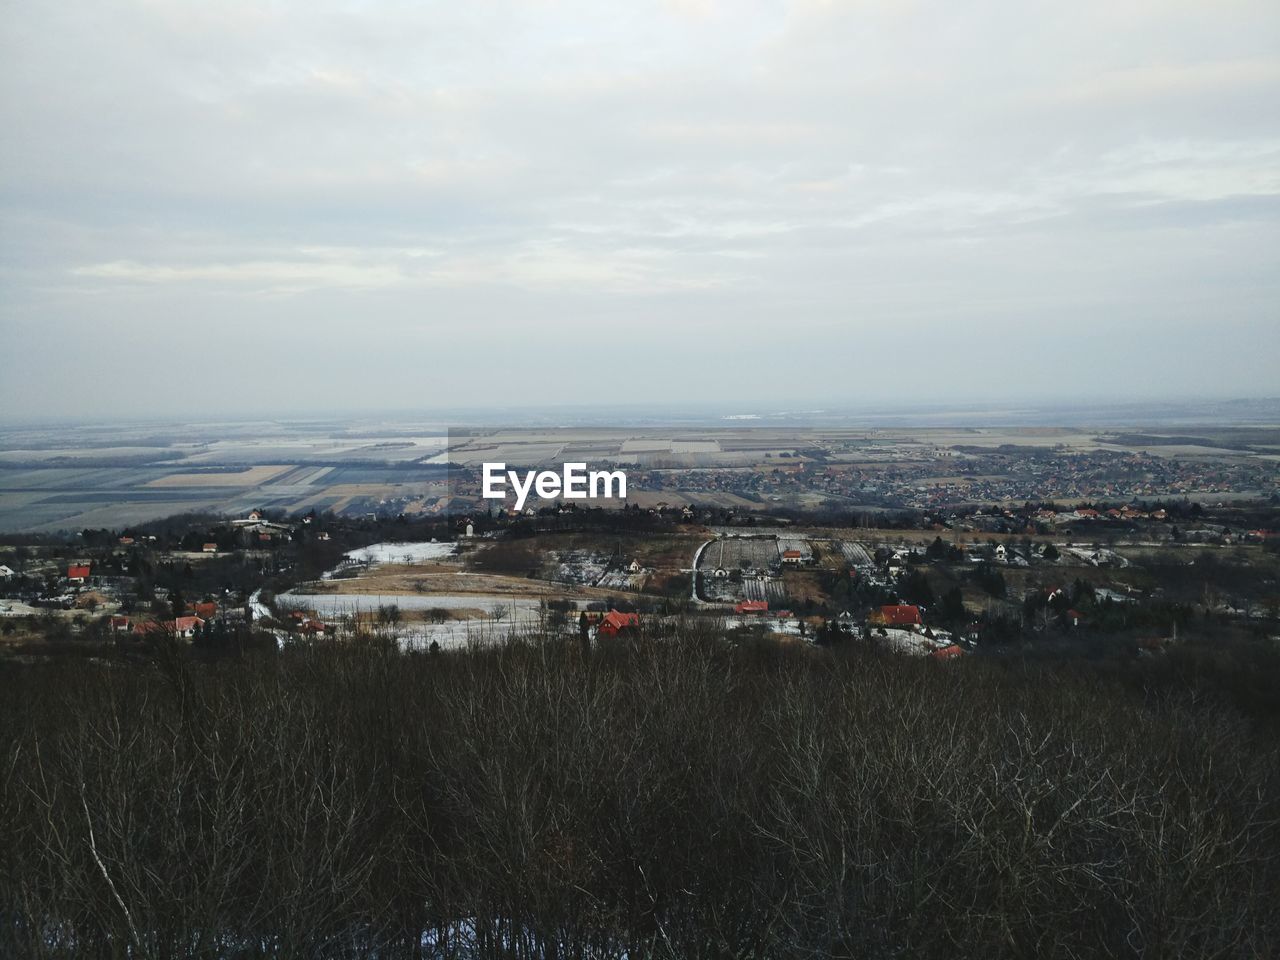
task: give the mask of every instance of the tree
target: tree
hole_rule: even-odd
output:
[[[963,596],[960,587],[953,587],[942,595],[938,616],[943,622],[954,623],[966,618],[966,613],[963,603]]]
[[[903,579],[900,589],[901,596],[908,602],[919,605],[930,606],[934,603],[934,594],[928,578],[922,571],[912,570],[910,574]]]

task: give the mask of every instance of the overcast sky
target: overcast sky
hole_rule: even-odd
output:
[[[0,10],[0,415],[290,412],[523,402],[852,403],[951,398],[1011,399],[1280,395],[1280,3],[1224,0],[925,2],[259,2],[4,2]]]

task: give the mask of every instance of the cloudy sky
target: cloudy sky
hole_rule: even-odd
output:
[[[290,412],[520,403],[859,403],[952,398],[1008,400],[1280,395],[1280,6],[1273,0],[1076,0],[1072,2],[552,2],[180,2],[176,0],[4,0],[0,16],[0,415]]]

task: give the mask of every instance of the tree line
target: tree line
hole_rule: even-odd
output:
[[[145,667],[63,660],[0,667],[0,955],[40,957],[896,957],[1267,957],[1279,948],[1280,753],[1239,710],[1219,701],[1142,689],[1095,674],[979,661],[941,664],[846,649],[729,642],[711,632],[681,629],[595,647],[528,636],[501,647],[407,655],[373,639],[198,662],[163,644]]]

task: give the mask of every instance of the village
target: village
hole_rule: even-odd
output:
[[[8,652],[140,643],[166,636],[205,650],[381,636],[408,650],[433,650],[506,640],[517,635],[561,635],[591,644],[624,634],[656,635],[695,625],[739,638],[822,645],[857,642],[900,654],[942,659],[1021,648],[1107,650],[1145,656],[1195,632],[1197,625],[1276,635],[1278,541],[1269,507],[1208,509],[1195,502],[1107,504],[1028,505],[899,514],[894,526],[874,527],[857,514],[841,528],[776,517],[666,505],[608,510],[564,504],[471,513],[455,518],[348,519],[313,510],[293,515],[258,508],[236,518],[176,519],[119,531],[85,531],[71,540],[41,539],[0,547],[0,639]]]

